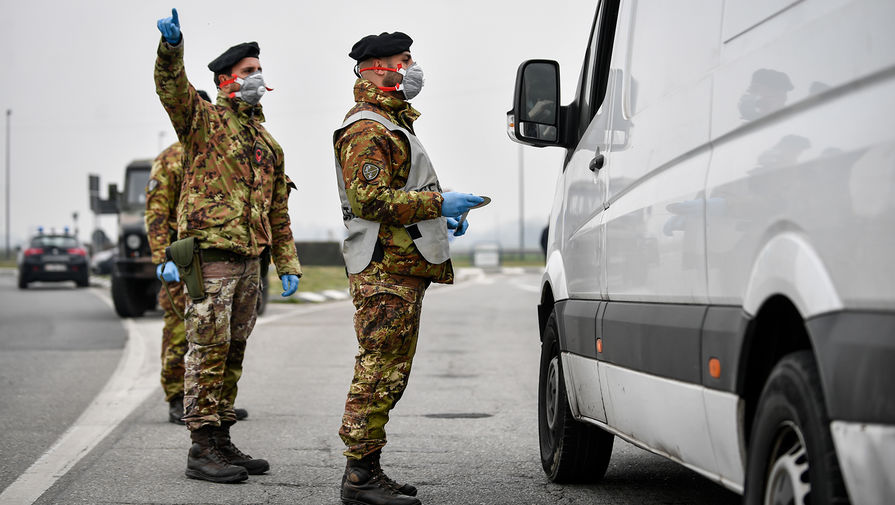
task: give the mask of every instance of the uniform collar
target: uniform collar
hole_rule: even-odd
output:
[[[235,112],[238,117],[248,119],[253,117],[259,122],[264,122],[265,120],[261,104],[252,105],[236,97],[231,98],[225,93],[219,90],[216,101],[216,105],[226,108]]]
[[[399,123],[403,122],[410,125],[420,116],[420,112],[413,108],[409,102],[382,91],[374,84],[370,81],[359,77],[356,82],[354,88],[354,96],[356,102],[363,102],[370,103],[379,107],[386,113],[399,119]]]

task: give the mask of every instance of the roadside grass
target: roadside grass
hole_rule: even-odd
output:
[[[502,253],[500,266],[507,267],[544,267],[545,263],[544,255],[540,252],[529,252],[527,251],[520,255],[518,252],[506,252]],[[469,253],[461,253],[452,255],[453,264],[455,268],[465,267],[469,267],[473,266],[473,255],[470,251]]]
[[[17,266],[16,260],[14,259],[6,260],[8,259],[3,259],[1,260],[0,261],[0,268],[16,268]]]
[[[343,291],[348,289],[348,282],[344,267],[338,266],[302,266],[303,274],[300,281],[298,293],[305,292],[318,292],[326,290],[338,290]],[[275,268],[272,267],[268,275],[269,279],[270,292],[269,301],[280,303],[303,303],[294,296],[287,298],[280,297],[282,285],[276,274]]]

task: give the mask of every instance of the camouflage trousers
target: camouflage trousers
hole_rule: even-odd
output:
[[[165,400],[170,401],[177,396],[182,396],[184,392],[184,356],[187,351],[187,345],[184,322],[174,311],[170,300],[163,284],[158,295],[158,302],[164,311],[161,352],[161,382],[165,395]],[[169,283],[167,284],[174,301],[174,305],[180,313],[184,313],[186,302],[185,288],[183,282]]]
[[[184,396],[184,421],[192,432],[206,425],[218,426],[222,422],[235,422],[236,418],[233,405],[237,395],[237,384],[241,376],[247,340],[255,324],[257,313],[257,301],[259,294],[259,260],[253,259],[241,262],[209,262],[201,265],[206,298],[198,302],[187,299],[185,328],[189,347],[185,357]]]
[[[354,325],[359,347],[355,362],[354,375],[348,394],[339,435],[347,447],[345,457],[358,459],[386,446],[385,426],[389,419],[389,413],[402,396],[407,384],[417,344],[422,301],[428,281],[424,278],[394,275],[382,272],[375,263],[362,272],[349,276],[350,289],[355,307]]]

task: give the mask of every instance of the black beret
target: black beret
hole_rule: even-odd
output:
[[[208,64],[208,68],[217,75],[226,73],[237,63],[244,58],[251,57],[257,58],[261,52],[257,42],[252,41],[239,44],[231,47],[218,57]]]
[[[388,33],[384,32],[379,35],[369,35],[364,37],[354,44],[350,53],[349,57],[359,62],[375,57],[384,57],[399,54],[408,51],[413,41],[409,36],[401,32]]]

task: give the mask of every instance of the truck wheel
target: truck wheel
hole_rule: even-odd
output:
[[[28,281],[26,280],[25,276],[20,273],[19,272],[18,281],[18,288],[21,289],[27,289],[28,285]]]
[[[608,467],[614,442],[614,436],[596,426],[576,421],[570,412],[559,350],[555,311],[549,318],[544,332],[541,354],[538,405],[539,439],[542,466],[549,480],[559,483],[595,483],[602,479]]]
[[[821,382],[815,360],[811,351],[800,351],[785,356],[773,369],[760,397],[751,433],[748,455],[744,503],[748,505],[773,504],[814,505],[849,504],[829,428],[830,422],[820,386]]]
[[[129,282],[113,271],[111,282],[111,292],[114,305],[117,314],[121,317],[141,317],[146,310],[143,299],[144,295],[139,289],[138,283]]]

